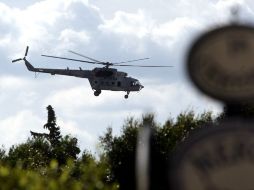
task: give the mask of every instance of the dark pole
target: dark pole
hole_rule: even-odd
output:
[[[231,104],[226,104],[226,106],[224,108],[225,118],[232,118],[234,117],[246,119],[253,119],[254,115],[254,104],[252,103],[229,103]]]

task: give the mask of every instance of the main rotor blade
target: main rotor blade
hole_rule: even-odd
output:
[[[47,57],[60,59],[73,61],[82,62],[93,64],[102,64],[99,62],[94,62],[82,60],[76,59],[67,58],[63,57],[52,56],[48,55],[40,55],[46,57]]]
[[[29,46],[27,46],[25,54],[25,58],[27,55],[29,50]]]
[[[164,66],[158,65],[160,66],[156,66],[152,65],[154,66],[140,65],[113,65],[116,66],[120,66],[133,67],[148,67],[152,68],[161,67],[167,67],[165,68],[170,67],[174,67],[172,66]]]
[[[101,61],[94,59],[79,53],[69,50],[69,52],[82,57],[85,58],[86,58],[93,61],[97,62],[101,62]]]
[[[141,58],[143,59],[138,59],[125,61],[116,63],[112,63],[115,64],[119,64],[132,62],[144,60],[151,59],[149,58]]]
[[[12,63],[17,62],[22,60],[24,59],[20,58],[18,59],[12,60]]]

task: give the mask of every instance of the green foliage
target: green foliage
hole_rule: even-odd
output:
[[[61,127],[57,126],[56,122],[56,118],[54,110],[50,104],[47,108],[48,112],[48,120],[46,124],[45,123],[44,128],[49,130],[49,132],[48,139],[52,146],[53,147],[58,146],[59,142],[61,138],[60,132],[60,128]]]
[[[62,165],[66,164],[68,159],[77,160],[77,155],[81,152],[77,145],[77,139],[68,135],[61,138],[58,147],[52,147],[50,143],[44,138],[38,138],[28,139],[27,142],[17,145],[11,147],[8,154],[5,159],[8,164],[13,167],[17,165],[22,165],[23,168],[35,169],[45,167],[49,164],[50,160],[55,159]]]
[[[100,137],[100,141],[105,152],[105,158],[108,159],[109,167],[110,172],[108,177],[109,181],[114,182],[119,182],[123,186],[127,188],[131,186],[128,185],[130,177],[134,182],[135,178],[135,157],[138,129],[143,124],[132,117],[126,120],[123,126],[122,136],[117,137],[113,137],[111,128],[108,128],[106,134],[102,137]]]
[[[14,145],[10,148],[7,158],[6,156],[6,161],[9,165],[13,167],[19,165],[23,167],[23,168],[34,169],[45,167],[48,165],[51,159],[51,151],[50,144],[45,139],[39,138],[35,138],[37,139],[28,139],[26,143],[23,143],[18,145]]]
[[[50,133],[41,133],[31,132],[32,138],[21,144],[12,146],[7,155],[4,149],[0,149],[0,189],[33,189],[37,190],[46,189],[53,190],[57,189],[80,190],[119,189],[123,190],[136,189],[135,172],[136,148],[138,143],[143,143],[141,139],[136,139],[141,128],[151,127],[152,135],[149,143],[151,148],[149,158],[151,162],[150,168],[150,179],[151,189],[167,189],[168,177],[167,179],[168,163],[170,158],[177,145],[189,137],[192,131],[206,124],[215,123],[219,121],[214,119],[209,111],[197,116],[196,116],[193,111],[182,113],[175,119],[169,119],[162,125],[158,124],[155,120],[154,114],[150,113],[143,115],[141,119],[129,118],[124,122],[120,136],[113,136],[111,127],[106,132],[100,139],[103,151],[98,160],[89,152],[85,150],[80,158],[77,157],[80,152],[78,145],[78,139],[69,135],[63,136],[61,135],[59,126],[57,126],[55,113],[52,107],[48,105],[48,120],[44,127]]]
[[[90,162],[85,165],[80,165],[80,170],[82,171],[82,175],[80,176],[80,180],[77,180],[72,177],[72,174],[75,166],[74,162],[68,161],[68,164],[64,167],[60,168],[61,172],[59,174],[59,167],[57,161],[51,161],[49,167],[44,169],[44,176],[40,172],[34,171],[21,169],[20,167],[16,167],[12,168],[8,166],[0,166],[0,190],[11,190],[15,189],[22,190],[45,190],[43,189],[52,190],[59,190],[57,189],[66,190],[113,190],[117,189],[117,186],[113,184],[111,185],[103,183],[104,168],[100,166],[95,162]]]
[[[44,128],[49,130],[49,134],[44,133],[40,133],[32,132],[31,130],[31,135],[35,138],[46,138],[50,143],[52,147],[54,147],[58,146],[59,143],[61,138],[60,129],[60,128],[56,123],[56,118],[54,110],[50,104],[47,108],[48,112],[48,119],[47,123],[44,126]]]
[[[81,157],[80,162],[84,164],[91,162],[91,161],[95,160],[95,158],[89,151],[85,150],[84,150]]]
[[[127,119],[123,126],[121,136],[112,136],[112,129],[108,129],[104,136],[100,137],[100,141],[104,151],[105,156],[109,164],[110,175],[109,180],[113,182],[119,182],[121,190],[135,189],[136,185],[135,178],[135,158],[138,132],[141,127],[151,127],[153,133],[151,141],[151,154],[150,158],[152,163],[151,168],[151,177],[150,182],[153,184],[152,189],[156,189],[160,186],[160,189],[166,189],[167,180],[167,171],[170,154],[174,151],[178,144],[187,138],[192,131],[207,124],[215,122],[210,111],[197,116],[196,117],[193,111],[180,114],[174,122],[172,119],[167,120],[164,125],[160,126],[155,120],[154,114],[146,114],[142,116],[142,120],[136,120],[132,117]]]
[[[6,158],[6,151],[3,146],[1,149],[0,147],[0,164],[4,162],[5,162]]]
[[[61,165],[66,164],[67,160],[70,159],[76,160],[77,158],[77,156],[80,152],[80,150],[77,144],[77,142],[78,142],[76,138],[69,136],[71,135],[67,135],[60,139],[60,140],[57,146],[53,147],[52,151],[53,155],[51,159],[56,159],[59,163]]]

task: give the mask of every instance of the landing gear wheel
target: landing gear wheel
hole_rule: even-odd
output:
[[[123,97],[126,99],[128,99],[129,93],[131,92],[127,92],[127,94]]]
[[[101,90],[96,90],[95,92],[94,90],[94,95],[97,96],[99,96],[101,94]]]

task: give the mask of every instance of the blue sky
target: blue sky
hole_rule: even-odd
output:
[[[200,93],[192,86],[187,77],[184,69],[185,57],[192,42],[200,34],[212,27],[227,23],[231,21],[230,8],[234,5],[238,5],[241,9],[239,21],[250,23],[254,16],[254,2],[241,0],[198,0],[194,1],[184,0],[177,1],[165,0],[92,0],[45,0],[41,1],[29,0],[18,1],[10,0],[1,0],[0,5],[0,55],[1,59],[0,80],[0,132],[1,136],[0,143],[8,147],[13,144],[24,142],[30,134],[30,130],[42,132],[47,118],[46,108],[50,103],[55,109],[57,118],[63,134],[71,134],[78,137],[81,148],[86,148],[95,151],[99,136],[105,132],[107,127],[111,126],[115,134],[119,134],[125,118],[132,116],[139,117],[145,112],[156,112],[158,122],[163,123],[167,118],[176,116],[181,112],[192,109],[199,113],[205,110],[212,110],[215,114],[221,112],[221,105],[217,102]],[[26,45],[30,46],[28,59],[35,67],[60,68],[75,68],[92,69],[93,65],[87,65],[41,57],[40,54],[47,54],[77,58],[75,55],[71,55],[67,50],[74,50],[96,59],[114,62],[147,57],[152,59],[135,64],[160,65],[171,65],[175,67],[167,69],[120,68],[131,76],[139,79],[145,87],[140,93],[131,93],[128,100],[124,99],[124,92],[115,92],[103,91],[99,97],[94,97],[93,93],[87,80],[83,79],[61,76],[53,76],[41,73],[36,79],[33,73],[27,71],[23,63],[11,63],[12,59],[23,57]]]

